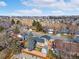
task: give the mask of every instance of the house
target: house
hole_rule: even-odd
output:
[[[79,31],[75,31],[75,35],[79,36],[77,35],[79,35]]]
[[[73,42],[78,43],[79,43],[79,36],[76,36],[73,41]]]
[[[70,31],[66,28],[60,28],[62,29],[58,32],[64,34],[68,34],[69,32]]]
[[[48,29],[48,33],[53,34],[54,32],[54,30],[52,29]]]
[[[54,49],[55,53],[61,57],[61,58],[66,59],[64,58],[68,59],[71,58],[72,59],[75,54],[79,54],[79,46],[78,48],[79,44],[79,43],[73,42],[63,42],[63,40],[56,40],[54,41],[55,45],[55,48]],[[58,53],[58,51],[59,51],[59,52]]]

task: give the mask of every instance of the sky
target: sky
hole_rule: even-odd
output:
[[[64,14],[64,16],[79,15],[79,0],[0,0],[0,15],[5,16],[63,16]]]

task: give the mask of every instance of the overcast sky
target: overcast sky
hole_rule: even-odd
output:
[[[67,15],[71,16],[69,15],[79,15],[79,0],[0,0],[0,15],[4,15],[15,16],[56,16]]]

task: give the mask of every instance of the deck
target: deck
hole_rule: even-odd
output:
[[[42,53],[38,51],[32,50],[34,51],[30,51],[27,49],[23,49],[22,52],[23,53],[29,54],[34,56],[39,57],[42,59],[48,59],[45,54]]]

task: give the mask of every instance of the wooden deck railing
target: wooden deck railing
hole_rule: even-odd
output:
[[[49,58],[44,54],[40,52],[35,50],[31,51],[30,51],[27,49],[22,49],[22,52],[21,53],[25,54],[27,57],[29,55],[37,57],[35,58],[46,59],[51,59]],[[10,52],[6,55],[5,59],[11,59],[11,58],[13,55],[12,51],[8,51]],[[51,58],[54,59],[56,58]]]
[[[7,54],[4,59],[11,59],[11,58],[13,55],[13,51],[11,49]]]
[[[28,49],[23,49],[22,52],[23,53],[27,54],[38,57],[41,59],[50,59],[46,57],[46,55],[38,51],[32,50],[34,51],[28,51]]]

